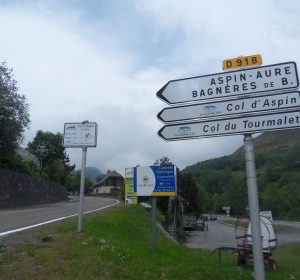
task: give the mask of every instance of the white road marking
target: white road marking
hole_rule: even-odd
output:
[[[0,233],[0,237],[14,233],[20,232],[25,230],[37,227],[55,222],[63,220],[69,218],[73,217],[78,216],[78,214],[74,214],[72,215],[66,216],[51,220],[36,224],[20,228],[3,232]],[[105,209],[106,208],[111,207],[120,203],[117,199],[116,201],[115,199],[116,203],[108,205],[103,207],[88,211],[84,212],[84,214],[86,214],[94,212]]]

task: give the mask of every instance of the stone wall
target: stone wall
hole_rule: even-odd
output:
[[[33,177],[17,172],[0,168],[0,209],[27,206],[35,204],[47,203],[56,202],[60,201],[67,200],[67,191],[65,187],[57,183],[43,180],[39,178]]]

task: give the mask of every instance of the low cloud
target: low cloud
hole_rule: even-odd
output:
[[[24,145],[34,137],[37,130],[63,132],[64,122],[96,121],[99,125],[98,140],[98,147],[89,149],[87,165],[93,165],[103,171],[107,169],[115,169],[123,173],[124,167],[138,165],[149,165],[162,156],[167,156],[181,168],[202,160],[229,154],[242,145],[243,136],[237,136],[174,142],[166,142],[158,137],[157,132],[163,125],[156,117],[157,113],[167,105],[156,98],[156,92],[170,79],[221,72],[221,64],[223,59],[244,55],[261,53],[265,64],[269,64],[298,59],[299,41],[297,35],[300,27],[299,4],[293,1],[281,4],[277,1],[256,1],[242,4],[238,1],[176,1],[128,1],[121,11],[110,2],[109,6],[92,12],[92,8],[77,1],[73,8],[67,1],[30,1],[25,4],[21,1],[15,1],[10,4],[0,6],[0,61],[5,61],[13,69],[21,94],[25,94],[30,105],[31,129],[26,132]],[[80,169],[81,159],[81,149],[67,149],[72,161]],[[113,11],[111,18],[105,9]]]

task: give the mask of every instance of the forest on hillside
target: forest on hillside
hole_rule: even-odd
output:
[[[255,157],[257,173],[257,181],[259,194],[260,210],[271,210],[274,217],[293,220],[300,220],[300,144],[295,137],[289,137],[289,132],[280,131],[272,134],[263,134],[257,138],[256,142],[258,148]],[[240,149],[231,155],[205,161],[185,168],[182,172],[192,174],[197,185],[198,194],[196,198],[198,201],[198,209],[202,212],[209,212],[224,213],[222,206],[230,206],[234,215],[247,215],[246,208],[248,204],[245,165],[243,150]],[[299,134],[299,130],[294,130],[293,135]]]

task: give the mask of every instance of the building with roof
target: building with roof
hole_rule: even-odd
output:
[[[106,174],[98,176],[97,179],[96,183],[92,186],[92,193],[93,195],[106,196],[118,196],[123,188],[124,188],[124,183],[125,181],[123,176],[114,170],[112,171],[108,170]]]

